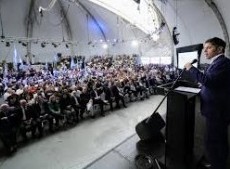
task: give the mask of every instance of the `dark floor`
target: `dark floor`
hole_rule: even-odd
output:
[[[85,167],[85,169],[105,169],[109,168],[110,169],[136,169],[135,162],[134,163],[135,158],[138,153],[136,149],[136,143],[137,143],[139,139],[137,135],[133,135],[123,142],[96,160],[92,162],[92,163]]]
[[[141,149],[140,143],[141,143],[139,138],[136,134],[134,135],[133,135],[117,146],[85,167],[84,169],[165,169],[165,165],[164,154],[165,153],[164,144],[162,141],[152,144],[152,150],[144,150],[143,147]],[[204,169],[198,165],[198,161],[202,155],[197,153],[199,153],[200,149],[198,151],[197,150],[197,146],[196,148],[195,146],[194,151],[197,151],[193,156],[195,156],[191,162],[190,164],[190,162],[186,164],[178,164],[174,161],[170,163],[170,162],[167,156],[167,169]],[[144,152],[150,156],[143,156],[143,152]],[[230,162],[228,165],[230,169]]]

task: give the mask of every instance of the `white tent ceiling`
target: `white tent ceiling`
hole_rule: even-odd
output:
[[[207,3],[211,2],[215,3],[224,20],[228,33],[230,30],[230,21],[228,11],[230,5],[230,1],[226,0],[217,1],[215,0],[140,0],[139,9],[137,3],[132,0],[116,0],[116,2],[109,0],[19,0],[0,0],[0,8],[2,24],[2,35],[5,37],[0,44],[0,60],[12,61],[15,50],[24,60],[26,55],[31,55],[35,61],[52,61],[53,57],[58,53],[65,55],[84,55],[86,56],[110,54],[130,54],[134,53],[152,57],[161,55],[171,57],[173,54],[173,46],[170,32],[176,25],[180,34],[179,37],[180,42],[177,47],[201,43],[206,39],[214,36],[218,36],[228,41],[228,38],[223,30],[223,26],[219,21],[213,10]],[[160,32],[160,37],[156,43],[151,38],[155,28],[159,29],[162,22],[167,23]],[[38,12],[39,7],[48,8],[52,1],[55,2],[51,8],[43,12],[43,16]],[[130,45],[132,40],[139,40],[139,47],[134,48]],[[104,43],[108,43],[108,48],[103,50],[102,46]],[[22,46],[22,42],[29,43],[26,47]],[[151,17],[157,17],[153,22],[151,24]],[[10,41],[10,46],[6,47],[6,41]],[[46,43],[44,48],[40,47],[42,42]],[[55,48],[52,44],[53,42],[59,46]],[[146,17],[147,11],[151,13]],[[145,16],[137,15],[145,13]],[[67,44],[70,48],[65,48]],[[156,5],[157,9],[153,9]],[[148,4],[147,6],[142,4]]]

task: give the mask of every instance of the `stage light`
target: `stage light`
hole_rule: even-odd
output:
[[[6,47],[9,47],[10,46],[10,42],[6,42]]]
[[[138,41],[137,40],[133,40],[131,44],[133,47],[137,47],[138,45]]]
[[[24,42],[23,41],[22,46],[26,47],[27,45],[28,44]]]
[[[58,45],[53,42],[52,44],[54,47],[55,49]]]
[[[42,48],[46,47],[45,46],[45,42],[42,42],[41,45]]]
[[[105,50],[106,48],[107,50],[108,46],[107,44],[103,44],[102,46]]]
[[[178,32],[177,27],[173,27],[173,32],[172,30],[173,34],[172,36],[174,44],[177,45],[179,42],[179,37],[177,37],[181,34],[179,33]]]
[[[39,12],[41,17],[43,17],[43,12],[42,8],[39,7]]]
[[[154,41],[157,41],[159,39],[159,35],[154,33],[155,34],[151,34],[153,35],[151,36]]]

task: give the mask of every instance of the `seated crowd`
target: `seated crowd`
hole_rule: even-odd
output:
[[[15,152],[17,148],[19,134],[24,142],[28,141],[28,137],[39,138],[43,136],[45,127],[52,133],[67,126],[72,126],[87,117],[95,118],[97,107],[101,116],[105,116],[105,112],[106,104],[111,111],[121,108],[120,102],[126,109],[126,103],[139,100],[143,100],[151,94],[155,94],[155,86],[166,83],[175,79],[176,74],[172,66],[166,65],[167,66],[149,64],[144,66],[136,64],[135,59],[131,56],[124,55],[115,57],[96,56],[84,64],[87,64],[81,68],[63,69],[60,66],[58,70],[51,71],[48,69],[36,70],[28,69],[25,71],[11,72],[1,80],[0,85],[2,86],[4,102],[0,107],[0,137],[4,145],[9,153]]]

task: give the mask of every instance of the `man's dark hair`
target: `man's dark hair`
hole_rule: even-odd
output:
[[[210,43],[215,46],[218,47],[223,47],[222,53],[223,52],[224,53],[225,52],[226,42],[223,40],[217,37],[215,37],[210,39],[209,39],[204,42],[206,43]]]

